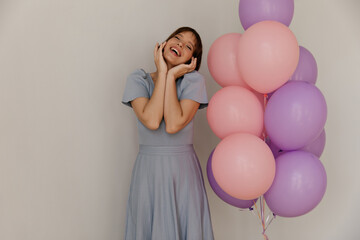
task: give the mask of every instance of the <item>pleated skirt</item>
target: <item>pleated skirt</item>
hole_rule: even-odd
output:
[[[187,145],[175,146],[160,146],[140,145],[138,154],[133,169],[128,201],[127,208],[125,236],[125,240],[213,240],[213,234],[209,209],[201,168],[192,144]]]

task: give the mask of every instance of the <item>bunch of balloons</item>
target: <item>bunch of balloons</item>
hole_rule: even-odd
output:
[[[317,64],[312,54],[306,48],[299,46],[295,36],[289,27],[294,11],[294,0],[240,0],[239,5],[240,22],[245,30],[243,34],[237,33],[228,33],[216,39],[210,48],[207,61],[210,73],[214,79],[222,88],[211,97],[207,111],[207,118],[210,128],[221,140],[210,155],[207,166],[207,171],[209,182],[215,193],[224,201],[239,208],[249,208],[255,203],[256,199],[263,196],[270,210],[276,215],[287,217],[293,217],[305,214],[318,205],[325,193],[327,180],[325,169],[319,159],[325,145],[325,134],[324,127],[327,115],[327,106],[323,95],[315,85],[317,77]]]

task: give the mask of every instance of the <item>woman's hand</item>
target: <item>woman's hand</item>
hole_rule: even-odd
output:
[[[167,65],[164,59],[163,54],[163,48],[165,47],[166,43],[167,42],[164,42],[160,45],[157,43],[154,50],[154,60],[157,70],[158,73],[164,73],[166,74],[168,70],[167,67]]]
[[[189,64],[181,64],[176,66],[172,68],[168,71],[168,75],[173,76],[175,80],[180,77],[186,74],[187,73],[192,72],[194,69],[195,71],[197,59],[193,57],[192,56],[191,63]]]

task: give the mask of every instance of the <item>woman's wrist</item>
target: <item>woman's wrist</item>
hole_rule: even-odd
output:
[[[168,71],[166,70],[159,70],[158,73],[158,75],[166,75]]]
[[[158,79],[163,78],[161,79],[166,79],[167,75],[167,71],[162,71],[157,73],[157,77]]]
[[[167,78],[174,79],[174,80],[178,78],[177,77],[173,71],[169,70],[167,74]]]

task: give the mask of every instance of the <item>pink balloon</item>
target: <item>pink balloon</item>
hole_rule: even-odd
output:
[[[253,135],[244,133],[236,133],[224,138],[216,147],[212,157],[212,164],[213,174],[218,185],[229,195],[236,198],[246,200],[254,199],[262,195],[270,188],[275,176],[275,159],[270,149],[263,140]]]
[[[275,90],[287,82],[294,72],[297,66],[299,59],[299,47],[296,38],[289,28],[280,22],[272,21],[263,21],[253,25],[245,31],[241,38],[240,37],[238,52],[238,64],[240,72],[245,82],[253,89],[261,93],[269,93]]]
[[[239,132],[248,133],[258,136],[261,136],[263,128],[263,117],[264,115],[263,108],[258,99],[250,90],[239,86],[229,86],[220,90],[214,94],[209,103],[207,110],[207,119],[210,127],[217,137],[221,138],[221,139],[231,134]]]
[[[209,50],[207,60],[208,68],[211,74],[214,79],[220,86],[224,87],[234,85],[238,85],[243,87],[250,88],[242,79],[239,71],[237,62],[236,57],[238,45],[241,35],[240,33],[229,33],[220,37],[214,41]]]

